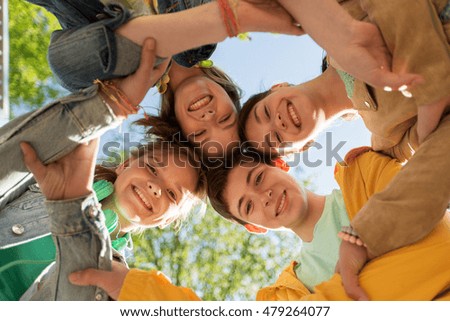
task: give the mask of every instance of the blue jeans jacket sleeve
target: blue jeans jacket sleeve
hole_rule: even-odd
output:
[[[13,120],[0,129],[0,208],[4,207],[7,203],[23,193],[33,181],[32,177],[23,163],[23,157],[18,143],[25,141],[31,143],[44,163],[49,163],[65,155],[75,148],[80,142],[89,140],[100,135],[107,130],[116,126],[121,123],[114,114],[97,94],[97,86],[92,86],[80,92],[60,99],[36,111],[27,114]]]
[[[27,0],[45,8],[57,17],[63,29],[53,32],[48,53],[48,60],[53,73],[63,87],[71,91],[75,91],[90,86],[95,79],[106,80],[125,76],[131,74],[139,67],[141,47],[126,38],[116,34],[114,30],[131,19],[144,14],[148,14],[151,10],[146,10],[142,0],[123,0],[117,1],[101,0],[77,0],[64,1],[54,0]],[[174,56],[173,59],[179,64],[186,67],[193,67],[197,62],[210,58],[216,47],[215,43],[183,52]],[[158,0],[159,13],[168,13],[182,11],[211,1],[209,0]],[[162,58],[157,60],[156,65],[162,62]]]
[[[98,300],[108,300],[108,295],[100,288],[93,286],[82,287],[73,285],[68,281],[68,275],[72,272],[88,268],[107,270],[111,269],[112,254],[111,243],[108,232],[105,226],[105,218],[95,195],[91,194],[86,197],[71,200],[57,201],[45,201],[50,220],[50,228],[56,247],[56,261],[49,269],[44,271],[35,283],[22,298],[29,300]]]

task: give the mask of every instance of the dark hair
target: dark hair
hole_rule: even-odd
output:
[[[247,138],[245,132],[245,126],[249,115],[252,110],[257,103],[266,97],[270,94],[270,90],[268,90],[254,95],[249,98],[244,104],[238,116],[238,132],[241,142],[246,142]]]
[[[175,116],[174,99],[174,92],[168,87],[165,93],[161,95],[161,104],[158,116],[150,116],[149,119],[136,121],[137,124],[148,127],[147,133],[150,134],[165,138],[179,136],[184,140],[187,140],[182,133],[179,123]],[[205,68],[200,67],[203,73],[209,78],[221,86],[226,92],[232,101],[237,111],[239,112],[241,108],[240,102],[241,94],[241,90],[237,85],[227,74],[217,67]]]
[[[328,60],[328,58],[326,54],[322,59],[321,71],[322,73],[326,71],[327,70],[329,65]]]
[[[250,151],[242,148],[238,150],[235,150],[231,157],[227,159],[225,166],[216,168],[209,169],[206,174],[207,179],[208,197],[210,203],[214,210],[226,220],[243,225],[248,223],[232,215],[230,211],[229,206],[225,201],[224,194],[228,181],[228,177],[232,169],[237,166],[241,166],[245,164],[256,163],[264,163],[273,167],[273,162],[265,155],[254,150]]]

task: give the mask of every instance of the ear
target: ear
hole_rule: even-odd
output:
[[[117,175],[120,175],[125,169],[129,164],[130,163],[130,159],[127,159],[119,165],[116,169],[116,171],[115,169]]]
[[[260,227],[248,223],[244,225],[244,226],[248,232],[256,234],[263,234],[267,233],[267,229]]]
[[[285,82],[281,82],[283,83],[279,83],[272,86],[270,90],[273,91],[275,91],[279,89],[280,88],[285,87],[289,87],[289,83]]]

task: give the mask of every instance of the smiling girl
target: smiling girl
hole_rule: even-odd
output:
[[[172,143],[156,140],[141,148],[137,153],[115,168],[96,167],[94,181],[92,185],[93,175],[86,172],[85,158],[95,159],[95,151],[83,145],[55,163],[45,166],[37,160],[36,152],[26,143],[23,147],[26,162],[42,189],[32,184],[27,191],[6,206],[0,213],[2,228],[10,230],[12,223],[23,228],[26,233],[7,234],[3,238],[0,251],[0,270],[1,300],[16,300],[20,298],[30,300],[108,300],[107,296],[94,289],[84,289],[70,285],[67,280],[67,274],[77,268],[92,266],[108,269],[111,263],[111,245],[117,259],[122,260],[127,248],[131,248],[130,233],[147,228],[158,227],[162,228],[187,216],[192,207],[205,196],[205,179],[200,167],[200,163],[191,150]],[[50,230],[54,237],[54,243],[49,235]],[[100,215],[100,206],[105,216]],[[51,171],[60,167],[60,171]],[[91,183],[82,183],[90,179]],[[44,176],[41,172],[49,172]]]

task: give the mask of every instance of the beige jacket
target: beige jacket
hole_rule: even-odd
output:
[[[360,81],[355,81],[354,95],[352,101],[364,121],[366,126],[372,132],[372,146],[375,151],[381,151],[402,161],[409,159],[418,147],[418,142],[416,130],[417,106],[431,103],[449,95],[450,91],[450,56],[449,52],[450,22],[442,24],[437,14],[443,10],[449,0],[395,0],[340,0],[341,5],[356,19],[370,21],[376,24],[380,29],[393,57],[392,66],[393,70],[397,72],[403,71],[422,75],[426,81],[422,84],[416,86],[410,90],[414,98],[408,99],[398,92],[387,92],[382,89],[375,89]]]
[[[375,151],[380,151],[402,161],[411,159],[401,172],[384,191],[375,195],[358,214],[352,223],[373,254],[380,255],[386,252],[417,241],[429,233],[445,213],[450,197],[450,145],[450,123],[449,106],[446,111],[447,116],[442,120],[437,130],[419,147],[416,130],[417,108],[450,95],[450,22],[441,23],[438,16],[449,0],[337,0],[355,19],[371,21],[379,27],[393,57],[392,67],[395,72],[405,71],[420,74],[425,78],[425,82],[410,89],[414,98],[408,99],[398,92],[386,92],[381,89],[375,89],[356,79],[352,101],[372,135],[372,146]]]

